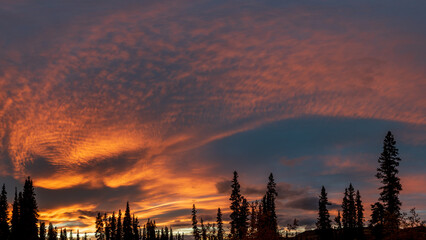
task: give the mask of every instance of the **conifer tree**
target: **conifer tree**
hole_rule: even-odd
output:
[[[46,240],[46,230],[45,223],[43,222],[41,223],[40,223],[39,238],[41,240]]]
[[[125,214],[123,220],[123,240],[132,240],[133,236],[133,231],[132,227],[130,211],[129,202],[127,202]]]
[[[376,203],[371,205],[371,209],[372,211],[371,216],[370,225],[369,225],[372,230],[373,235],[377,238],[375,239],[382,239],[382,237],[384,225],[385,212],[384,207],[380,202],[376,202]]]
[[[122,221],[122,217],[121,210],[119,210],[119,212],[117,222],[117,223],[116,240],[122,240],[123,232]]]
[[[173,231],[171,225],[170,227],[170,239],[168,240],[173,240]]]
[[[327,205],[331,205],[328,201],[327,194],[324,186],[322,186],[321,192],[319,200],[319,206],[318,219],[316,224],[319,231],[320,238],[323,239],[329,239],[330,236],[331,224],[330,216],[327,207]]]
[[[196,204],[193,204],[192,213],[192,221],[193,235],[195,240],[200,240],[200,232],[197,225],[198,223],[196,213],[197,215],[197,211],[195,205]]]
[[[273,174],[271,173],[269,177],[269,181],[267,186],[266,199],[266,209],[268,222],[267,225],[268,226],[271,233],[276,233],[278,232],[277,223],[277,219],[275,202],[276,198],[278,195],[276,188],[276,184],[274,180]]]
[[[248,223],[250,211],[249,208],[249,203],[248,203],[246,198],[242,196],[242,202],[240,210],[239,223],[238,236],[240,236],[240,239],[245,239],[247,235],[248,231],[249,221]]]
[[[140,236],[138,228],[139,227],[139,223],[138,218],[133,215],[132,227],[133,229],[133,239],[135,240],[139,240]]]
[[[231,239],[241,239],[241,236],[238,235],[240,227],[240,210],[242,202],[242,197],[240,191],[240,185],[238,181],[238,174],[235,170],[233,174],[232,186],[231,184],[232,190],[231,195],[229,200],[231,201],[231,205],[230,207],[231,211],[232,211],[230,216],[231,220],[230,224],[231,226],[230,233]]]
[[[116,235],[117,231],[117,225],[116,221],[115,212],[113,212],[111,219],[110,226],[111,238],[112,240],[116,240],[117,239]]]
[[[383,147],[383,151],[380,156],[378,160],[380,165],[377,171],[376,177],[381,180],[382,186],[378,189],[382,190],[379,200],[383,202],[385,212],[384,221],[386,228],[390,231],[397,230],[399,227],[399,222],[401,214],[400,209],[401,203],[399,199],[399,194],[402,189],[400,179],[397,175],[399,171],[397,168],[401,160],[399,157],[398,149],[395,147],[396,143],[393,134],[389,131],[386,136],[384,140]]]
[[[363,212],[364,210],[362,203],[361,197],[359,191],[359,189],[356,193],[356,227],[360,229],[363,229],[364,225],[364,216]]]
[[[47,239],[50,240],[57,240],[57,232],[56,228],[54,228],[52,223],[49,223],[48,231],[47,235]]]
[[[217,239],[219,240],[223,240],[224,231],[223,228],[223,223],[221,210],[222,209],[218,208],[217,215],[217,221],[216,219],[218,231],[217,234]]]
[[[96,219],[96,231],[95,236],[97,240],[104,240],[104,224],[102,218],[102,216],[100,212],[98,212]]]
[[[79,229],[77,229],[77,233],[76,240],[80,240]]]
[[[13,240],[20,240],[21,238],[21,233],[22,233],[20,225],[20,199],[18,196],[17,190],[15,187],[15,198],[14,198],[11,222],[11,234],[10,239]],[[21,193],[18,194],[21,195]]]
[[[105,240],[111,240],[111,233],[110,218],[107,217],[107,213],[104,213],[103,220],[104,224],[104,228]]]
[[[70,235],[69,240],[73,240],[72,228],[70,231],[69,237]]]
[[[20,205],[20,224],[22,228],[22,238],[28,240],[38,240],[38,225],[37,227],[38,219],[38,208],[35,197],[35,193],[32,180],[28,177],[25,182],[23,191],[22,196],[22,201]]]
[[[84,236],[84,240],[88,240],[87,237],[87,233],[85,233]]]
[[[0,199],[0,239],[8,239],[10,233],[9,225],[8,220],[9,222],[8,211],[7,193],[6,191],[5,184],[3,184]]]

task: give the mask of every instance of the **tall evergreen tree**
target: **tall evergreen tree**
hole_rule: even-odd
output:
[[[359,190],[356,193],[356,227],[360,229],[363,229],[364,225],[364,215],[363,210],[364,212],[364,207],[363,207],[361,198]]]
[[[219,207],[217,213],[217,218],[216,223],[217,221],[217,229],[218,227],[217,238],[219,240],[223,240],[224,231],[223,227],[223,223],[221,210]]]
[[[73,237],[72,230],[71,228],[69,236],[69,240],[73,240]]]
[[[104,225],[101,213],[99,211],[96,218],[96,231],[95,236],[97,240],[104,240]]]
[[[267,225],[271,233],[278,233],[277,223],[277,219],[275,202],[276,198],[278,195],[276,188],[276,184],[274,180],[273,174],[271,173],[269,177],[269,181],[267,186],[266,199],[266,206],[264,206],[264,211],[266,210],[267,214],[267,218],[268,220]]]
[[[117,230],[117,225],[116,220],[115,213],[114,211],[111,218],[110,227],[111,239],[114,240],[118,239],[117,238],[116,236]]]
[[[238,235],[239,233],[241,219],[240,221],[240,210],[242,202],[242,197],[240,191],[240,185],[238,181],[238,174],[235,170],[233,174],[232,186],[231,184],[232,190],[231,195],[229,200],[231,201],[231,205],[230,207],[231,211],[232,211],[230,216],[231,220],[230,224],[231,226],[230,233],[231,239],[240,239],[243,237]]]
[[[122,240],[123,235],[122,218],[122,214],[120,209],[119,212],[117,222],[117,223],[116,240]]]
[[[45,223],[43,222],[41,223],[40,223],[39,238],[41,240],[46,240],[46,230]]]
[[[9,225],[8,220],[9,222],[8,211],[7,192],[6,193],[5,183],[4,185],[3,183],[2,190],[0,197],[0,239],[8,239],[10,233]]]
[[[22,196],[22,201],[20,207],[20,224],[22,228],[22,238],[28,240],[38,240],[38,225],[37,227],[38,219],[38,208],[35,197],[35,192],[32,181],[29,176],[25,181]]]
[[[47,239],[50,240],[57,240],[57,229],[55,228],[54,227],[52,223],[49,223],[48,231],[47,235]]]
[[[399,227],[399,222],[401,214],[400,211],[401,202],[399,199],[399,194],[402,189],[400,179],[397,175],[399,171],[397,168],[401,160],[399,157],[398,149],[396,147],[396,142],[392,133],[389,131],[386,136],[384,140],[383,147],[383,151],[380,156],[378,160],[380,166],[377,170],[376,177],[381,180],[382,186],[378,189],[382,190],[379,200],[383,202],[385,212],[385,216],[384,221],[386,228],[390,231],[397,230]]]
[[[250,207],[248,202],[246,198],[242,196],[242,202],[240,210],[239,223],[238,235],[239,235],[241,239],[245,239],[247,236],[249,223]]]
[[[330,238],[331,228],[331,222],[329,213],[327,207],[327,205],[331,205],[328,201],[328,199],[326,191],[324,186],[322,186],[321,192],[319,200],[319,206],[318,219],[316,224],[319,231],[320,238],[323,239],[328,239]]]
[[[125,214],[123,220],[123,240],[132,240],[133,236],[133,231],[132,227],[130,211],[129,202],[127,202]]]
[[[195,240],[200,240],[200,232],[197,225],[198,223],[197,217],[196,213],[197,215],[197,211],[195,205],[196,204],[193,204],[192,213],[192,221],[193,235]]]
[[[78,230],[77,228],[77,231],[76,240],[80,240],[79,228]]]
[[[112,240],[111,237],[111,233],[110,218],[108,218],[107,213],[104,213],[103,220],[104,224],[104,228],[105,240]]]
[[[133,240],[139,240],[140,236],[138,228],[139,228],[139,223],[138,218],[133,215],[132,227],[133,229]]]
[[[18,240],[22,239],[21,236],[22,233],[20,223],[20,199],[18,196],[17,190],[15,187],[15,198],[14,198],[11,222],[11,234],[10,239],[13,240]],[[20,192],[19,195],[22,199],[22,195]]]

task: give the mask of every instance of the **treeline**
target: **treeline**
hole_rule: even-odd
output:
[[[318,202],[318,215],[315,234],[308,239],[365,239],[367,230],[370,238],[383,239],[397,232],[401,226],[410,227],[415,227],[423,225],[414,208],[410,210],[411,216],[403,215],[400,210],[401,202],[398,195],[402,189],[400,179],[397,175],[400,159],[395,139],[391,132],[388,132],[384,140],[383,151],[378,159],[379,165],[376,176],[382,183],[379,201],[371,206],[372,214],[367,229],[365,226],[364,207],[362,203],[360,191],[356,191],[351,183],[345,190],[340,209],[332,222],[327,206],[332,205],[328,200],[326,189],[322,187]],[[241,194],[238,179],[238,174],[235,170],[231,186],[232,190],[230,196],[230,231],[226,235],[223,229],[222,216],[220,208],[218,210],[216,223],[212,225],[214,230],[209,231],[201,218],[199,227],[197,216],[197,211],[194,204],[192,212],[192,233],[195,240],[245,240],[284,239],[283,233],[278,230],[275,199],[278,195],[275,182],[271,172],[264,196],[260,201],[248,202],[246,198]],[[288,231],[297,229],[299,225],[298,220],[294,219],[293,224],[288,224],[285,237],[288,238]],[[217,224],[218,232],[214,231]]]
[[[18,192],[15,187],[15,191],[14,200],[12,206],[12,214],[9,218],[9,208],[5,184],[3,184],[0,199],[0,240],[57,240],[58,238],[58,230],[50,223],[47,232],[46,227],[44,222],[38,224],[38,206],[36,201],[33,183],[29,176],[25,181],[23,191]],[[66,229],[60,229],[60,240],[69,240],[66,236]],[[72,231],[69,239],[72,240]],[[77,235],[77,240],[80,240],[78,233]],[[88,240],[85,234],[84,240]]]
[[[106,212],[105,214],[98,213],[96,219],[96,232],[95,236],[97,240],[184,240],[184,234],[179,233],[173,234],[172,227],[168,228],[167,226],[161,229],[157,228],[155,221],[148,219],[146,223],[142,227],[139,225],[139,221],[137,217],[131,215],[130,210],[129,203],[127,202],[126,208],[123,218],[121,210],[118,211],[118,215],[117,218],[114,211],[109,217]]]
[[[193,205],[192,216],[192,221],[193,235],[195,240],[221,240],[225,239],[236,240],[249,239],[256,240],[267,239],[272,240],[281,238],[278,228],[276,209],[276,199],[278,195],[276,184],[272,173],[270,174],[269,179],[264,196],[260,201],[256,201],[249,203],[245,197],[241,193],[241,187],[238,178],[238,173],[234,170],[233,177],[231,186],[232,190],[229,200],[231,201],[230,207],[231,211],[230,218],[230,230],[227,235],[223,229],[222,214],[220,208],[218,208],[217,216],[217,220],[213,227],[213,231],[208,231],[201,217],[200,222],[200,227],[198,226],[197,211],[195,205]],[[216,223],[217,227],[217,234],[214,228]]]

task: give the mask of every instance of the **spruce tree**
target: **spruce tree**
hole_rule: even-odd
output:
[[[139,227],[139,223],[138,218],[133,215],[132,227],[133,229],[133,239],[135,240],[139,240],[140,236],[138,228]]]
[[[121,210],[119,210],[119,212],[117,222],[117,223],[116,240],[122,240],[123,232],[122,221],[122,217]]]
[[[224,231],[223,227],[223,223],[221,210],[219,207],[217,213],[217,218],[216,223],[217,221],[217,229],[218,227],[217,238],[219,240],[223,240]]]
[[[381,180],[382,186],[378,189],[382,190],[379,200],[383,202],[385,212],[384,221],[386,227],[389,231],[393,231],[399,229],[399,222],[401,214],[400,211],[401,202],[399,199],[399,194],[402,189],[400,179],[397,175],[399,171],[397,168],[401,160],[399,157],[398,149],[396,147],[396,142],[391,132],[389,131],[386,136],[384,140],[383,147],[383,151],[380,156],[378,160],[380,166],[377,170],[376,177]]]
[[[76,240],[80,240],[79,229],[77,229],[77,233]]]
[[[22,228],[22,238],[28,240],[38,240],[38,225],[37,227],[38,219],[38,208],[35,197],[35,193],[32,180],[28,177],[25,182],[23,191],[22,196],[22,201],[20,207],[20,224]]]
[[[123,240],[132,240],[133,236],[133,231],[132,227],[130,211],[129,202],[127,202],[125,214],[123,220]]]
[[[267,227],[269,228],[269,232],[274,233],[278,233],[277,223],[277,219],[275,202],[276,198],[278,195],[276,188],[276,184],[274,180],[273,174],[271,173],[269,177],[269,181],[267,186],[266,199],[266,209],[264,209],[267,213],[267,220],[268,218]]]
[[[41,223],[40,223],[39,238],[41,240],[46,240],[46,230],[45,223],[43,222]]]
[[[349,212],[348,220],[348,227],[352,229],[356,227],[356,213],[355,196],[355,192],[353,187],[352,184],[350,184],[348,190],[348,214]]]
[[[115,213],[114,211],[111,218],[110,227],[111,239],[114,240],[118,239],[117,238],[116,236],[117,230],[117,225],[116,220]]]
[[[69,237],[70,235],[69,240],[73,240],[72,228],[70,231]]]
[[[316,223],[319,234],[321,239],[329,239],[330,236],[331,224],[330,216],[327,207],[327,205],[331,205],[328,201],[327,194],[324,186],[322,186],[321,192],[319,200],[319,209],[317,223]]]
[[[231,227],[230,231],[231,239],[241,239],[241,237],[243,237],[238,235],[240,227],[240,210],[242,202],[242,197],[240,191],[240,185],[238,181],[238,174],[235,170],[233,174],[232,186],[231,184],[232,190],[231,195],[229,200],[231,201],[231,205],[230,208],[232,212],[231,211],[230,219],[231,217],[231,221],[230,223]]]
[[[95,222],[96,227],[96,231],[95,236],[97,240],[104,240],[104,224],[102,218],[102,216],[100,212],[98,212],[96,219],[96,224]]]
[[[360,229],[363,229],[364,225],[364,212],[363,214],[364,209],[362,203],[361,197],[359,191],[359,189],[356,193],[356,227]]]
[[[22,233],[20,223],[20,199],[18,196],[17,190],[15,187],[15,196],[13,204],[11,223],[11,234],[10,239],[13,240],[18,240],[22,239],[21,236]],[[20,192],[19,195],[22,199],[22,195]]]
[[[8,211],[7,193],[6,191],[5,184],[3,184],[0,199],[0,239],[8,239],[10,233],[9,225],[8,220],[9,222]]]
[[[193,204],[192,213],[192,221],[193,235],[195,240],[200,240],[200,232],[197,225],[198,224],[197,217],[197,211],[195,205],[196,204]]]
[[[52,223],[49,223],[48,231],[47,235],[47,239],[50,240],[57,240],[57,232],[56,227],[55,229]]]
[[[238,236],[240,236],[240,239],[244,239],[247,237],[249,222],[248,223],[250,211],[249,204],[246,198],[242,196],[242,202],[240,210],[239,223]]]

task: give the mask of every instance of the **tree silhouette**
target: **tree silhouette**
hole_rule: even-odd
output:
[[[117,223],[116,240],[122,240],[123,233],[122,220],[122,215],[121,210],[119,210],[117,222]]]
[[[223,223],[221,210],[222,209],[218,208],[217,215],[217,219],[216,219],[218,231],[217,234],[217,239],[219,240],[223,240],[224,234]]]
[[[231,184],[232,190],[231,195],[229,200],[231,201],[231,205],[230,207],[231,211],[232,211],[230,216],[231,220],[230,224],[231,228],[230,233],[230,238],[233,239],[241,239],[242,237],[238,235],[240,227],[240,211],[242,200],[241,194],[240,191],[240,185],[238,181],[238,174],[235,170],[233,174],[232,186]]]
[[[57,229],[53,227],[53,224],[51,223],[49,223],[48,231],[47,235],[47,239],[50,240],[57,240]]]
[[[319,207],[317,223],[316,223],[319,234],[321,239],[328,239],[330,238],[331,222],[329,213],[327,207],[327,205],[331,205],[328,201],[327,194],[324,186],[322,186],[321,192],[319,200]]]
[[[38,209],[35,197],[35,193],[32,180],[28,177],[25,182],[22,197],[22,201],[20,205],[20,225],[22,228],[22,238],[28,240],[38,240],[38,228],[37,224],[38,220]]]
[[[402,187],[400,183],[400,179],[397,175],[399,171],[397,168],[401,160],[398,155],[399,155],[398,150],[395,146],[396,142],[391,132],[389,131],[386,136],[383,143],[383,151],[380,156],[378,160],[380,166],[377,170],[376,177],[381,180],[382,186],[378,189],[382,190],[379,200],[383,202],[385,212],[384,221],[385,226],[389,231],[393,231],[399,229],[399,220],[401,215],[400,210],[401,203],[399,199],[399,194],[402,189]]]
[[[96,219],[96,231],[95,236],[97,240],[104,240],[104,224],[101,213],[98,213]]]
[[[267,221],[266,225],[268,228],[270,233],[278,233],[277,222],[276,207],[275,202],[276,198],[278,195],[276,188],[276,184],[274,180],[273,174],[271,173],[269,177],[269,181],[267,185],[266,200],[266,205],[264,206],[264,210],[267,214]]]
[[[358,239],[362,239],[363,238],[364,228],[364,215],[363,213],[364,209],[362,203],[360,194],[359,190],[357,190],[356,195],[356,225],[358,232]]]
[[[133,236],[133,231],[132,227],[130,211],[129,202],[127,202],[125,213],[123,220],[123,240],[132,240]]]
[[[372,212],[371,214],[370,227],[372,230],[373,235],[377,238],[375,239],[382,239],[384,223],[384,217],[385,213],[384,206],[379,202],[374,203],[376,204],[371,205]]]
[[[10,233],[9,225],[8,220],[9,222],[8,211],[7,193],[6,191],[5,184],[3,184],[0,199],[0,239],[8,239]]]
[[[45,223],[43,222],[41,223],[40,223],[39,238],[41,240],[45,240],[46,238],[46,230]]]
[[[140,237],[138,227],[139,229],[139,223],[138,218],[133,215],[132,227],[133,235],[133,240],[139,240]]]
[[[200,232],[197,225],[198,224],[197,217],[197,211],[195,205],[196,204],[193,204],[192,213],[192,221],[193,235],[195,240],[200,240]]]

